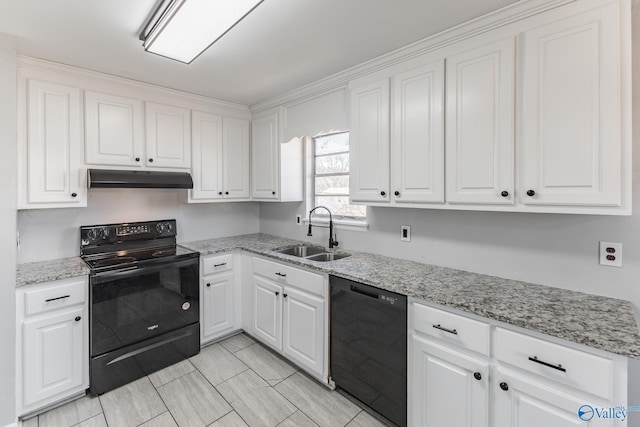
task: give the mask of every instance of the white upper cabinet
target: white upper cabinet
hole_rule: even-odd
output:
[[[536,27],[522,34],[522,103],[520,181],[520,200],[527,205],[574,206],[618,206],[622,205],[623,161],[623,148],[626,142],[621,120],[623,116],[624,95],[621,74],[622,66],[628,66],[626,58],[622,57],[621,30],[621,3],[614,2],[606,6]]]
[[[146,102],[146,145],[147,149],[146,166],[151,167],[188,169],[191,164],[191,133],[190,110],[175,106]]]
[[[444,98],[444,59],[396,74],[392,78],[392,121],[391,158],[392,163],[391,198],[395,203],[417,203],[444,202],[444,116],[443,112]]]
[[[135,99],[89,91],[85,91],[85,121],[86,125],[85,158],[86,165],[142,166],[144,162],[145,151],[144,128],[144,107],[142,101]]]
[[[396,58],[384,67],[349,82],[350,98],[351,163],[350,186],[352,202],[368,205],[499,211],[626,215],[631,214],[631,114],[630,1],[572,2],[480,31],[456,41],[441,34],[438,48],[425,41],[422,48],[426,53],[401,61]],[[444,58],[444,73],[439,61]]]
[[[82,123],[80,90],[74,87],[26,78],[20,80],[19,113],[19,135],[21,172],[19,176],[19,208],[49,208],[86,206],[86,171],[83,167],[82,154]]]
[[[277,179],[279,164],[279,126],[278,122],[279,118],[277,112],[272,112],[252,119],[252,197],[256,199],[278,199],[278,184]]]
[[[228,199],[249,199],[250,153],[249,126],[249,121],[247,120],[224,117],[223,122],[223,188],[224,192],[223,196]]]
[[[190,193],[190,201],[222,199],[223,194],[222,186],[223,164],[222,154],[223,146],[222,116],[198,111],[193,111],[192,116],[192,174],[194,186]]]
[[[447,105],[446,110],[446,136],[447,202],[454,203],[513,204],[514,172],[514,82],[515,76],[514,41],[512,37],[500,41],[473,47],[461,53],[447,57],[446,86]]]
[[[389,132],[389,102],[390,98],[388,77],[369,83],[350,86],[350,199],[355,202],[388,202],[390,181],[389,158],[390,137]]]
[[[303,150],[302,139],[295,137],[288,141],[281,141],[281,108],[275,108],[255,114],[252,118],[251,169],[251,197],[256,200],[263,201],[302,201],[304,180],[303,171]]]

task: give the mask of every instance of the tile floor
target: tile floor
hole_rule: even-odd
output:
[[[273,427],[335,426],[340,427],[376,427],[385,425],[337,392],[332,391],[307,376],[294,366],[242,333],[202,349],[198,355],[96,398],[85,397],[27,420],[22,425],[26,427],[126,427],[130,426],[157,427],[195,427],[200,426],[223,427]]]

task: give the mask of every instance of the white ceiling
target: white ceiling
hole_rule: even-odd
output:
[[[234,28],[190,65],[184,64],[144,52],[138,34],[156,4],[156,0],[0,0],[0,32],[16,36],[19,54],[41,58],[247,105],[251,105],[268,98],[330,75],[518,0],[266,0]]]

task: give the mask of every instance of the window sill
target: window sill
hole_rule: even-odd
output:
[[[341,230],[360,231],[368,231],[368,223],[365,221],[354,220],[348,219],[334,219],[333,222],[335,229]],[[317,217],[313,217],[312,221],[312,225],[316,225],[316,224],[328,227],[329,222],[328,218]],[[308,224],[309,222],[309,218],[303,218],[303,223]]]

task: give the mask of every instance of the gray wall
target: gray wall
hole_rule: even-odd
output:
[[[16,250],[15,246],[16,220],[17,155],[16,136],[16,52],[13,38],[0,34],[0,145],[2,152],[0,159],[0,180],[2,184],[0,210],[0,233],[3,237],[0,241],[0,344],[0,413],[0,425],[6,425],[14,422],[15,416],[15,276]]]
[[[184,190],[102,189],[89,189],[88,194],[88,208],[74,208],[18,211],[18,230],[20,234],[20,248],[17,255],[19,263],[75,256],[79,255],[79,226],[84,225],[102,224],[176,218],[178,225],[178,242],[184,242],[226,236],[259,232],[259,203],[184,204],[179,202],[178,198]]]

